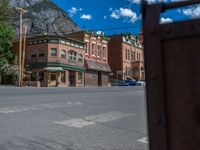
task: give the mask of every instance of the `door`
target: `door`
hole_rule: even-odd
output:
[[[52,87],[56,87],[57,75],[56,73],[51,73],[50,76],[50,86]]]
[[[102,72],[98,72],[98,86],[102,86]]]
[[[69,74],[69,86],[76,86],[76,73],[74,71],[70,71]]]

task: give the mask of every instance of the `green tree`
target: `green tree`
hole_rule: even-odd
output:
[[[13,11],[9,4],[9,0],[0,0],[0,22],[11,23],[11,22],[13,18]]]
[[[12,9],[9,5],[9,1],[7,0],[0,0],[0,84],[1,82],[1,75],[3,74],[5,66],[4,68],[4,66],[8,64],[14,57],[12,47],[12,43],[14,34],[13,25],[12,27],[13,13]]]

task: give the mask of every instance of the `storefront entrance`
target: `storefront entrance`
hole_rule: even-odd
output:
[[[57,86],[56,81],[57,83],[57,73],[51,73],[50,76],[50,86],[52,87],[56,87]]]
[[[69,86],[76,86],[76,72],[72,71],[69,71]]]
[[[98,74],[98,86],[102,86],[102,72],[99,71]]]

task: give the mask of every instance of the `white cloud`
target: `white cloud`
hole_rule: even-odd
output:
[[[126,0],[130,2],[130,3],[134,3],[138,4],[142,1],[140,0]]]
[[[164,2],[168,2],[168,0],[146,0],[148,3],[152,4],[153,3]],[[125,0],[128,1],[133,4],[140,4],[141,2],[141,0]],[[173,2],[184,1],[186,0],[171,0]]]
[[[120,16],[117,11],[113,11],[111,15],[111,17],[115,19],[119,19],[120,17]]]
[[[126,8],[119,8],[121,9],[117,9],[113,11],[112,12],[110,16],[111,16],[111,18],[117,19],[121,18],[125,18],[129,20],[129,22],[133,23],[138,19],[137,14],[130,9]]]
[[[84,20],[91,20],[92,19],[92,15],[88,14],[83,14],[83,16],[82,14],[80,18]]]
[[[112,11],[114,9],[111,7],[110,6],[109,11]]]
[[[198,6],[193,6],[189,8],[181,10],[179,8],[178,12],[180,13],[180,12],[184,14],[185,15],[190,16],[192,18],[199,18],[200,16],[200,5],[196,5]]]
[[[107,16],[104,16],[104,19],[107,19]]]
[[[174,21],[170,18],[161,18],[160,21],[161,24],[170,23]]]
[[[71,17],[72,16],[73,16],[79,12],[77,11],[82,11],[84,9],[80,8],[79,9],[75,7],[72,7],[72,8],[68,10],[68,11]]]

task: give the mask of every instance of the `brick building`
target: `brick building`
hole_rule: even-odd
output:
[[[35,84],[39,82],[41,86],[46,87],[53,87],[58,86],[56,87],[64,86],[62,87],[73,86],[84,86],[84,73],[85,69],[84,64],[84,43],[80,41],[60,36],[54,35],[38,35],[36,36],[27,38],[26,53],[26,61],[25,65],[31,72],[31,83]],[[14,51],[18,51],[18,42],[14,42]]]
[[[95,32],[79,31],[81,32],[77,32],[67,35],[70,37],[81,41],[85,43],[85,66],[86,70],[85,75],[85,85],[88,86],[107,86],[108,84],[109,78],[109,74],[111,71],[110,67],[108,63],[108,44],[109,38],[106,37],[100,34],[94,33]]]
[[[113,74],[114,75],[110,76],[111,82],[115,82],[116,80],[117,79],[122,80],[129,79],[133,79],[140,80],[145,79],[144,72],[144,53],[142,44],[141,44],[136,36],[128,34],[123,34],[125,35],[115,35],[110,37],[109,46],[108,45],[109,53],[108,52],[109,59],[109,64],[111,68]]]

